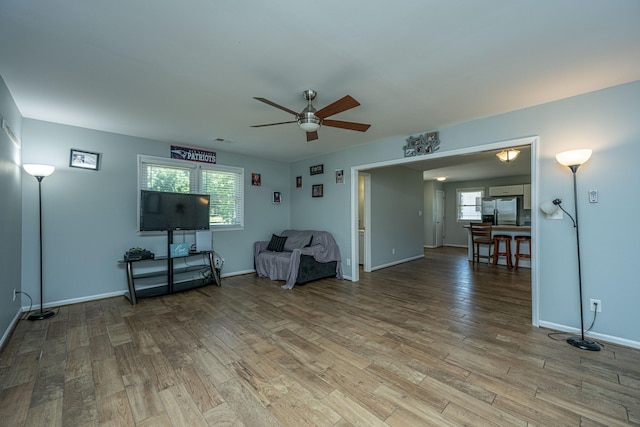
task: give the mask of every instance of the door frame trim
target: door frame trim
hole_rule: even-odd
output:
[[[531,215],[531,234],[534,242],[539,242],[539,233],[537,225],[539,220],[538,197],[539,162],[538,155],[539,135],[525,137],[446,151],[439,151],[428,155],[428,159],[444,158],[449,157],[523,145],[531,145],[531,200],[532,204]],[[355,282],[359,281],[358,248],[358,180],[359,172],[389,166],[406,164],[425,160],[425,156],[414,156],[410,157],[352,166],[350,170],[351,174],[351,258],[351,280]],[[531,284],[532,324],[539,327],[539,255],[537,249],[532,253]],[[370,225],[365,232],[371,233]]]

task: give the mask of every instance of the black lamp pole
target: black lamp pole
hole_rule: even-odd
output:
[[[43,254],[42,231],[42,212],[41,189],[41,183],[44,177],[45,176],[34,176],[38,180],[39,198],[39,241],[40,279],[40,311],[33,313],[26,318],[29,320],[42,320],[54,316],[55,314],[52,310],[43,311]]]
[[[590,340],[585,339],[584,332],[583,298],[581,269],[580,248],[578,218],[577,186],[576,181],[576,173],[580,165],[572,165],[568,166],[571,170],[573,175],[574,199],[575,226],[576,232],[578,266],[579,293],[580,307],[581,337],[574,336],[567,339],[568,343],[578,348],[585,350],[596,351],[600,351],[600,346],[596,343]]]

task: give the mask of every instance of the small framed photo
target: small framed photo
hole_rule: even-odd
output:
[[[84,151],[76,149],[71,149],[70,158],[70,167],[80,168],[84,169],[93,170],[99,170],[100,162],[100,154],[98,153]]]
[[[275,191],[273,194],[272,203],[275,204],[281,204],[282,198],[281,192]]]
[[[315,165],[310,167],[310,175],[322,174],[324,173],[323,164],[319,164],[321,165]]]
[[[415,156],[416,155],[416,151],[415,147],[411,147],[409,148],[405,148],[404,152],[404,156],[407,157]]]
[[[323,197],[323,184],[317,184],[312,186],[312,197]]]
[[[296,179],[296,188],[302,188],[303,184],[302,186],[302,176],[297,176]]]
[[[438,140],[438,132],[431,132],[426,134],[426,139],[428,142],[432,142]]]
[[[261,174],[257,173],[252,173],[251,176],[251,182],[252,186],[261,186]]]
[[[344,171],[341,169],[336,169],[335,172],[336,184],[344,184]]]

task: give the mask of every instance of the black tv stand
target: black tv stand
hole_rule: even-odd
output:
[[[216,268],[213,251],[203,251],[201,252],[191,252],[185,257],[160,256],[153,259],[125,260],[117,262],[126,264],[126,270],[128,290],[125,295],[133,305],[137,304],[139,298],[145,298],[165,295],[197,288],[214,283],[221,287],[220,269]],[[175,269],[174,260],[183,260],[194,256],[207,257],[208,264],[186,265]],[[157,261],[166,261],[166,269],[155,269],[150,272],[134,274],[134,266],[155,263],[159,268],[163,263]],[[202,271],[203,267],[209,270],[207,275],[196,279],[176,280],[176,274],[193,272],[198,270]],[[145,279],[162,277],[166,277],[166,283],[158,283],[143,287],[136,288],[136,279]],[[171,254],[170,248],[173,241],[173,230],[168,230],[167,254]]]

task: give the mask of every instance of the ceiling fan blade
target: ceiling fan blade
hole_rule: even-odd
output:
[[[310,142],[318,139],[318,132],[316,131],[312,131],[314,132],[306,132],[307,142]]]
[[[315,114],[318,118],[325,119],[325,118],[356,107],[361,104],[349,95],[346,96],[334,102],[315,112]]]
[[[282,122],[266,124],[258,125],[252,125],[249,127],[264,127],[278,125],[292,123],[296,123],[296,121],[285,121],[287,122]]]
[[[273,102],[264,98],[258,97],[254,97],[254,99],[255,99],[262,102],[279,109],[289,113],[295,116],[296,116],[300,113],[298,113],[280,105]]]
[[[357,131],[364,132],[368,130],[371,125],[367,124],[359,123],[325,119],[323,121],[323,125],[326,126],[339,128]]]

